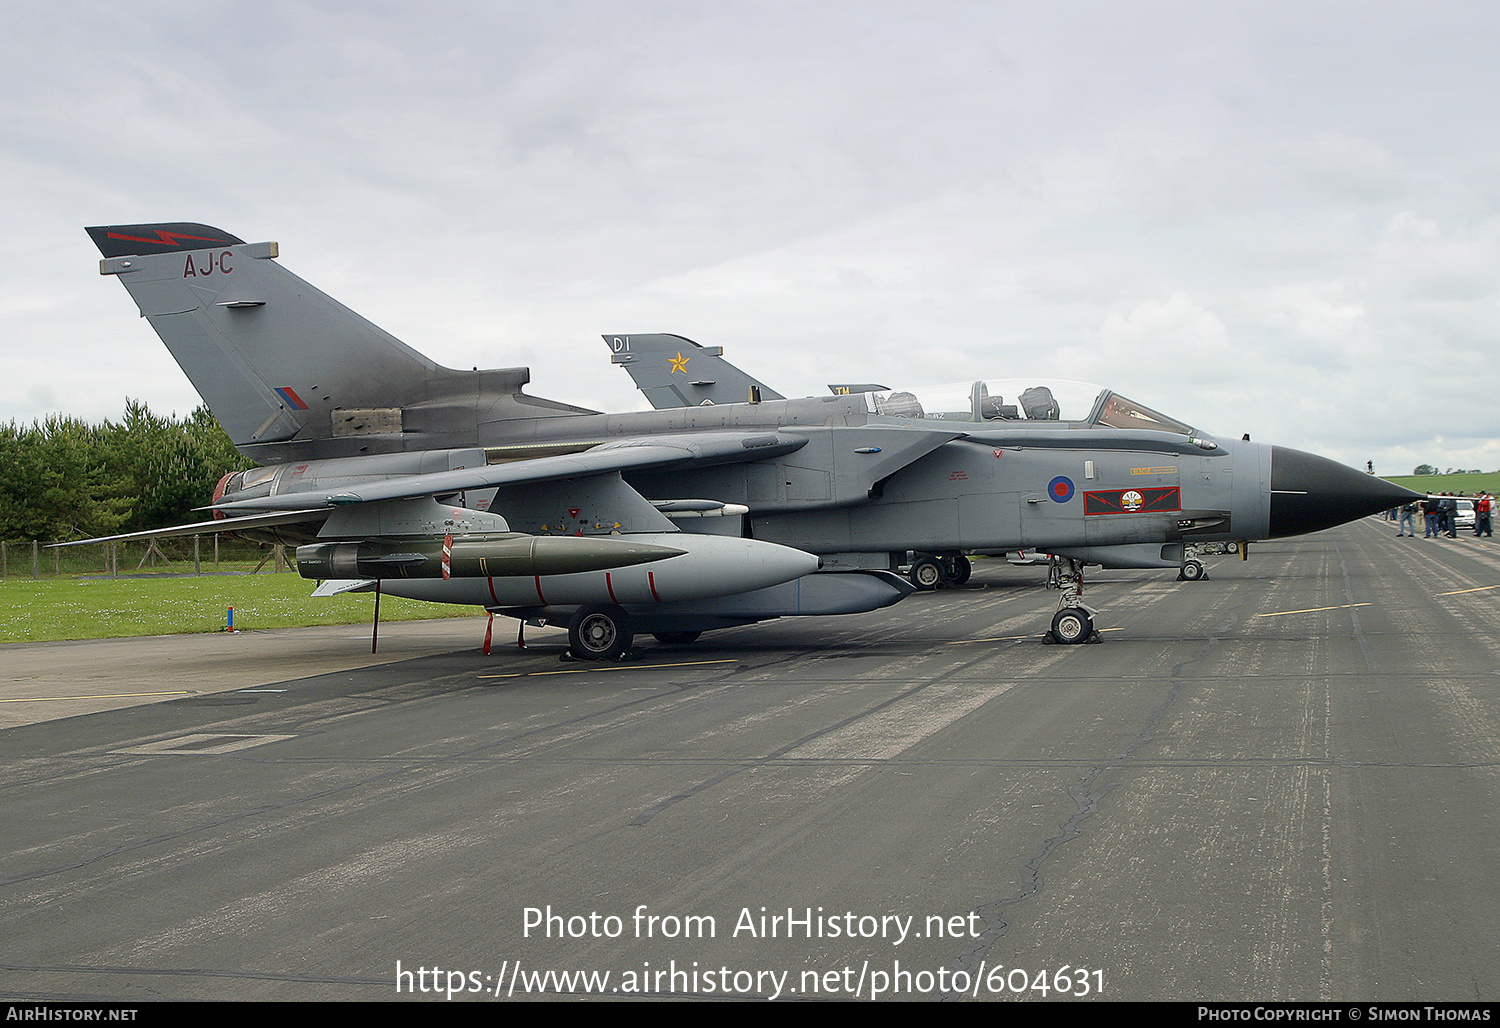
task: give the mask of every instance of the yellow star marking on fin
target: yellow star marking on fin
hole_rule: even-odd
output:
[[[674,358],[668,358],[671,365],[671,373],[675,373],[679,372],[686,373],[686,364],[692,357],[683,357],[679,350]]]

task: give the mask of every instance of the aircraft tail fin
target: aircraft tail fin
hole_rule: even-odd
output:
[[[781,399],[782,395],[723,359],[721,347],[704,347],[684,337],[672,334],[604,335],[612,353],[612,362],[623,366],[654,409]]]
[[[102,254],[101,274],[117,276],[238,448],[261,462],[480,444],[484,422],[584,411],[535,397],[517,398],[530,376],[527,368],[463,372],[440,366],[279,265],[276,243],[247,243],[219,229],[191,222],[91,227],[87,230]]]

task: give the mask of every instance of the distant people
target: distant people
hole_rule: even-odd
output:
[[[1398,538],[1404,535],[1415,538],[1414,523],[1414,517],[1417,511],[1417,502],[1413,501],[1400,508],[1400,521],[1398,527]]]
[[[1440,500],[1435,496],[1427,496],[1421,501],[1421,505],[1424,521],[1424,538],[1438,538],[1440,534]]]
[[[1457,514],[1457,502],[1452,493],[1444,492],[1442,503],[1442,517],[1444,534],[1453,539],[1458,539],[1456,530]]]
[[[1479,537],[1492,537],[1491,519],[1492,497],[1488,492],[1482,490],[1477,493],[1475,501],[1475,523],[1474,536]]]

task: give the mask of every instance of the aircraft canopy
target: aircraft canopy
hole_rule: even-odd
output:
[[[1099,385],[1065,380],[1005,379],[897,390],[872,391],[864,394],[869,410],[884,416],[950,422],[1054,422],[1125,429],[1162,431],[1191,436],[1195,433],[1191,427]]]

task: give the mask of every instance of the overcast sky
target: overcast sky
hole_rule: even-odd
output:
[[[879,2],[275,2],[0,2],[0,196],[0,421],[63,412],[95,420],[120,417],[127,396],[183,414],[199,400],[117,281],[101,277],[84,225],[192,220],[281,245],[281,263],[445,365],[532,368],[532,393],[609,411],[643,407],[626,373],[610,364],[601,333],[668,331],[726,349],[726,357],[787,395],[822,394],[829,380],[911,385],[1038,374],[1100,382],[1210,432],[1290,445],[1393,475],[1416,465],[1500,469],[1500,400],[1493,371],[1500,322],[1500,4],[1485,2]]]

